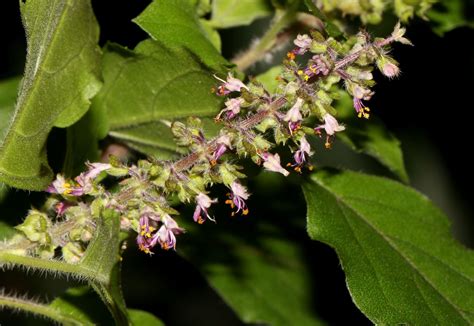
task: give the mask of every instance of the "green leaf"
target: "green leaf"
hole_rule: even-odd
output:
[[[303,187],[308,207],[308,232],[311,238],[328,244],[336,250],[346,275],[347,284],[356,305],[376,324],[394,325],[399,324],[424,325],[468,325],[474,323],[474,252],[465,248],[454,240],[450,232],[448,219],[425,197],[412,189],[391,180],[353,172],[321,171],[312,176],[312,181],[307,183]]]
[[[211,93],[211,89],[216,83],[212,73],[195,59],[188,51],[181,49],[171,50],[152,40],[148,40],[139,44],[133,52],[122,48],[116,45],[108,45],[104,50],[103,65],[104,87],[94,101],[94,105],[99,107],[107,112],[109,123],[109,135],[128,144],[132,147],[148,154],[168,158],[177,152],[169,127],[169,122],[191,116],[204,117],[215,116],[220,108],[222,100],[215,95]]]
[[[324,23],[325,27],[325,29],[328,35],[337,38],[344,34],[340,31],[340,30],[331,20],[327,18],[325,14],[319,10],[312,0],[304,0],[304,2],[308,9],[314,16],[318,18]]]
[[[67,129],[67,144],[65,160],[63,166],[63,172],[68,176],[74,177],[85,170],[85,162],[90,161],[92,162],[101,160],[100,159],[99,141],[107,136],[108,128],[107,114],[103,108],[99,106],[92,106],[90,110],[76,123]]]
[[[278,80],[276,78],[282,74],[284,68],[280,65],[278,65],[271,68],[255,77],[256,80],[261,83],[265,88],[265,89],[271,93],[275,93],[277,91],[279,84]]]
[[[18,92],[18,88],[21,78],[17,77],[16,77],[0,81],[0,135],[2,139],[6,132],[9,126],[10,121],[14,112],[15,104],[16,97]]]
[[[400,141],[391,133],[387,129],[381,120],[371,116],[370,120],[356,118],[352,105],[352,101],[346,92],[344,95],[338,103],[336,107],[340,115],[342,121],[347,125],[345,131],[337,134],[338,138],[356,152],[364,153],[374,158],[387,168],[404,182],[409,183],[409,178],[404,163],[402,150]]]
[[[155,0],[138,17],[133,20],[154,39],[171,48],[179,48],[184,47],[199,57],[202,62],[215,70],[222,70],[223,66],[228,66],[229,64],[219,53],[213,43],[215,43],[215,38],[210,36],[206,28],[202,26],[197,15],[194,7],[189,0]]]
[[[164,326],[165,324],[160,320],[150,313],[145,311],[134,309],[128,309],[128,313],[130,317],[130,320],[132,325],[141,326]]]
[[[273,225],[267,224],[262,225],[257,229],[251,229],[251,224],[242,222],[240,230],[235,224],[220,220],[218,224],[204,230],[205,234],[199,234],[199,226],[193,225],[186,225],[186,230],[195,236],[179,243],[178,252],[183,253],[186,258],[199,268],[210,284],[245,323],[262,323],[276,326],[281,325],[317,325],[322,324],[314,314],[311,304],[311,276],[308,266],[305,262],[301,248],[294,239],[287,239],[285,235]]]
[[[0,221],[0,242],[8,239],[14,236],[17,232],[12,226],[2,221]]]
[[[99,30],[89,1],[75,1],[59,0],[52,2],[48,0],[28,0],[19,2],[27,37],[28,48],[25,72],[20,88],[14,114],[0,148],[0,180],[14,187],[32,190],[44,190],[54,176],[47,162],[46,149],[46,139],[53,126],[66,127],[77,121],[87,110],[90,104],[90,99],[100,90],[99,71],[100,50],[97,45]]]
[[[264,0],[213,0],[212,17],[210,23],[217,28],[226,28],[244,25],[248,25],[257,19],[271,15],[273,11],[270,1]]]
[[[427,15],[430,21],[434,22],[433,30],[439,35],[442,36],[446,33],[457,28],[465,26],[472,28],[474,28],[474,21],[468,18],[468,13],[465,2],[461,0],[441,0],[439,4],[429,11]]]

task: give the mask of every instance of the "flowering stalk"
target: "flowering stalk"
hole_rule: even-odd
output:
[[[194,221],[201,224],[208,220],[215,221],[211,207],[219,200],[210,196],[208,190],[210,185],[220,183],[229,188],[227,203],[234,214],[249,215],[247,202],[250,195],[241,180],[245,177],[234,158],[248,158],[265,169],[288,177],[290,167],[300,174],[305,167],[312,169],[308,159],[314,153],[307,138],[312,135],[325,136],[325,147],[330,148],[335,135],[348,128],[337,121],[337,112],[332,105],[341,84],[353,98],[354,108],[358,117],[369,118],[369,109],[364,104],[374,93],[371,89],[374,85],[372,71],[376,67],[387,77],[392,78],[399,73],[397,62],[388,56],[388,47],[392,42],[410,43],[403,37],[405,30],[398,25],[388,38],[372,40],[365,31],[341,42],[315,31],[308,35],[299,35],[294,42],[295,48],[288,53],[284,64],[284,71],[278,78],[279,88],[273,95],[255,80],[246,85],[230,73],[225,79],[215,76],[221,83],[216,89],[217,96],[228,96],[224,109],[214,119],[223,126],[218,135],[211,139],[206,139],[200,120],[190,117],[186,124],[176,121],[170,126],[178,145],[188,148],[190,153],[176,161],[142,160],[135,165],[127,166],[112,157],[109,164],[99,163],[88,164],[88,170],[73,180],[67,180],[60,174],[47,190],[52,195],[43,212],[32,211],[21,225],[16,228],[23,233],[7,247],[12,250],[21,242],[26,254],[52,258],[57,247],[61,248],[63,258],[70,263],[79,262],[95,229],[95,221],[105,209],[113,209],[120,215],[122,230],[137,233],[137,248],[151,255],[155,246],[168,250],[176,248],[176,236],[184,232],[175,219],[178,213],[169,203],[171,198],[177,198],[183,203],[195,203]],[[276,145],[287,145],[293,153],[293,161],[285,165],[278,154],[270,152]],[[109,176],[121,179],[117,188],[108,188],[100,181]],[[303,64],[297,59],[310,53],[308,61]],[[269,139],[268,134],[272,134],[274,139]]]

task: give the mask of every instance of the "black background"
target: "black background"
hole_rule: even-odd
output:
[[[471,112],[474,108],[474,30],[460,28],[447,34],[442,39],[432,32],[428,23],[417,19],[408,29],[408,37],[416,46],[396,46],[393,55],[401,63],[402,75],[398,78],[390,81],[377,76],[376,95],[370,103],[371,108],[402,141],[408,170],[413,184],[437,203],[453,219],[455,235],[465,244],[473,248],[473,204],[471,187],[473,179],[472,160],[470,156],[473,146]],[[191,265],[173,253],[161,253],[153,257],[127,253],[124,266],[125,292],[130,306],[151,311],[171,325],[194,325],[198,324],[215,325],[239,325],[240,321],[228,307],[223,303]],[[348,321],[355,324],[367,324],[365,317],[352,305],[337,258],[332,250],[323,244],[306,240],[302,240],[315,278],[322,281],[314,285],[320,299],[315,298],[314,306],[320,316],[330,324],[338,325]],[[109,40],[132,48],[147,35],[130,21],[144,9],[148,2],[144,0],[106,2],[95,0],[93,6],[101,27],[101,45]],[[0,79],[22,74],[25,54],[25,42],[17,1],[6,0],[0,3],[1,40],[0,61]],[[28,292],[51,298],[67,286],[64,280],[47,280],[31,274],[2,272],[0,287],[15,289],[20,293]],[[25,212],[24,202],[43,200],[41,195],[17,192],[10,196],[9,206],[2,205],[0,215],[11,217]],[[255,209],[255,215],[282,216],[271,204],[262,205],[259,201],[270,201],[265,195],[256,195],[251,204]],[[297,186],[291,184],[273,196],[301,202],[301,194]],[[235,29],[222,32],[224,54],[235,51]],[[39,324],[21,316],[2,312],[0,316],[0,324],[26,323]],[[291,235],[305,239],[305,233],[300,230]],[[143,278],[149,278],[148,288],[142,288]],[[295,214],[304,218],[304,208],[300,208]],[[234,222],[230,222],[228,227],[239,227]]]

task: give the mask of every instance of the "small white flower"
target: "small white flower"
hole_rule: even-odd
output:
[[[300,98],[297,98],[296,102],[286,114],[284,118],[284,121],[293,122],[298,122],[302,120],[302,116],[300,110],[303,104],[304,104],[304,100]]]
[[[264,160],[263,166],[269,171],[277,172],[283,174],[284,176],[288,176],[289,172],[283,168],[281,166],[280,162],[280,158],[278,154],[263,153],[262,155],[261,155]]]
[[[339,125],[338,121],[333,116],[328,113],[326,113],[323,118],[325,122],[326,123],[317,127],[320,128],[324,128],[328,136],[329,135],[333,135],[337,132],[339,132],[345,130],[345,126]]]

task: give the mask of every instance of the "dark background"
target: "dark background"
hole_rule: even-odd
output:
[[[427,195],[451,217],[455,236],[467,246],[474,247],[472,186],[473,178],[472,161],[469,157],[473,141],[471,115],[474,92],[474,30],[460,28],[448,33],[442,38],[434,34],[427,22],[417,20],[408,27],[408,37],[416,46],[396,46],[392,55],[401,63],[402,74],[399,78],[389,81],[378,76],[375,96],[370,103],[372,109],[401,140],[412,185]],[[207,284],[194,267],[173,253],[159,253],[152,258],[138,254],[132,248],[124,258],[124,289],[129,306],[152,311],[170,325],[193,325],[197,324],[216,325],[240,325],[240,321]],[[306,239],[304,228],[289,230],[289,236],[300,239],[315,279],[314,292],[318,294],[313,303],[320,316],[333,326],[349,321],[356,324],[369,324],[364,316],[352,305],[336,255],[327,246]],[[107,2],[95,0],[93,5],[101,27],[101,43],[110,40],[132,48],[147,36],[131,20],[143,10],[149,1],[144,0]],[[22,74],[25,54],[25,42],[17,1],[2,1],[0,5],[1,39],[0,62],[0,79]],[[273,216],[276,224],[283,221],[286,213],[301,217],[304,223],[305,210],[299,187],[288,181],[265,195],[255,191],[250,205],[255,216]],[[64,280],[45,279],[32,274],[1,272],[0,286],[23,293],[39,294],[41,298],[53,298],[67,286]],[[1,219],[21,218],[31,203],[41,203],[42,195],[16,191],[0,204]],[[222,31],[224,54],[236,53],[243,39],[249,39],[248,28]],[[39,324],[20,315],[0,312],[0,324],[26,323]],[[251,227],[255,220],[249,220],[250,225],[235,221],[225,222],[233,232]],[[282,209],[270,203],[281,200],[288,201],[290,206]],[[257,180],[250,183],[250,189],[262,187]],[[345,160],[360,160],[359,156],[346,156]],[[143,278],[149,278],[147,289],[143,287]],[[344,148],[334,152],[345,154]],[[294,210],[295,201],[299,208]],[[341,162],[342,166],[351,162]]]

